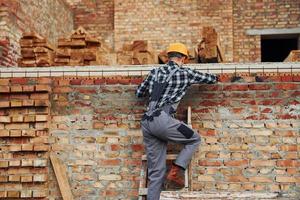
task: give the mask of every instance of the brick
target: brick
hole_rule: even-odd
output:
[[[34,137],[35,135],[35,131],[33,130],[22,130],[21,133],[23,137]]]
[[[15,152],[20,151],[21,151],[21,145],[10,145],[9,147],[9,151]]]
[[[47,100],[34,100],[34,105],[37,106],[49,106],[49,101]]]
[[[19,198],[20,196],[20,192],[18,191],[7,191],[7,197],[10,198]]]
[[[0,137],[9,137],[9,131],[7,130],[1,130],[0,128]]]
[[[29,175],[24,175],[26,176],[21,176],[21,181],[22,183],[27,182],[32,182],[33,180],[33,176]]]
[[[299,151],[300,150],[300,146],[298,145],[281,145],[280,148],[281,151]]]
[[[271,85],[267,84],[249,84],[249,89],[252,90],[267,90],[271,89]]]
[[[10,80],[9,79],[5,79],[1,78],[0,81],[0,85],[2,86],[6,86],[10,84]]]
[[[285,183],[297,183],[295,182],[299,183],[300,181],[300,179],[298,179],[295,177],[281,176],[276,176],[276,182]]]
[[[35,115],[27,115],[25,116],[24,117],[24,122],[35,122],[36,120],[35,119]]]
[[[32,190],[22,190],[21,193],[21,198],[28,198],[32,197]]]
[[[37,174],[33,176],[33,182],[46,182],[48,178],[47,179],[47,175],[43,174]]]
[[[115,174],[111,174],[109,175],[99,175],[98,178],[101,182],[101,180],[106,181],[117,181],[122,180],[122,177],[119,175]]]
[[[8,101],[0,101],[0,108],[6,108],[10,107],[10,102]]]
[[[11,130],[18,130],[29,129],[29,124],[27,123],[12,123],[10,124],[6,124],[5,127],[6,129]]]
[[[0,168],[7,168],[9,166],[9,162],[7,161],[0,161]]]
[[[225,87],[225,84],[223,90],[228,91],[247,91],[248,89],[248,85],[236,84],[229,84],[231,85],[226,85]]]
[[[34,167],[46,167],[47,165],[47,160],[41,159],[35,159],[33,162]]]
[[[1,175],[0,178],[0,183],[3,183],[8,182],[8,177],[4,175]],[[1,197],[1,196],[0,195],[0,197]]]
[[[21,166],[25,167],[29,166],[33,166],[33,160],[29,159],[22,159],[21,164]]]
[[[280,90],[296,90],[297,88],[297,84],[293,83],[279,83],[275,85],[275,89]]]
[[[21,180],[21,176],[19,175],[9,175],[9,182],[20,182]]]
[[[224,161],[224,165],[227,166],[247,166],[248,164],[248,160],[232,160],[230,161]]]
[[[7,191],[0,191],[0,198],[6,198],[7,196]]]
[[[25,92],[34,92],[34,86],[32,85],[23,85],[22,87],[22,91]]]
[[[45,190],[34,190],[32,196],[34,198],[38,198],[47,197],[48,196],[48,192]]]
[[[12,122],[23,122],[23,116],[21,115],[16,115],[11,117]]]
[[[35,91],[40,91],[38,92],[44,91],[48,91],[46,92],[51,91],[51,87],[48,85],[36,85],[35,87]]]
[[[48,121],[48,115],[36,115],[36,120],[37,122]]]
[[[34,106],[34,100],[28,99],[24,99],[22,103],[23,106]]]
[[[21,146],[22,151],[33,151],[33,144],[22,144],[22,148]]]
[[[11,100],[10,102],[10,106],[13,107],[22,107],[22,101],[20,100]]]
[[[22,92],[22,86],[20,85],[14,85],[10,87],[11,92]]]
[[[273,182],[271,178],[265,177],[261,177],[258,176],[254,177],[249,177],[249,181],[252,182],[266,183],[270,183]]]
[[[0,116],[0,123],[10,123],[11,121],[11,120],[10,116]]]
[[[30,99],[37,100],[48,100],[49,98],[49,94],[47,93],[35,93],[30,95]]]
[[[21,161],[19,160],[12,160],[14,161],[9,161],[9,166],[14,167],[21,166]]]
[[[10,137],[21,137],[22,135],[22,130],[12,130],[8,131],[10,132]]]
[[[200,166],[221,166],[224,164],[220,161],[210,161],[202,160],[198,162]]]
[[[230,176],[226,177],[228,182],[246,182],[249,180],[245,177],[240,175],[241,176]]]
[[[300,167],[300,162],[296,160],[278,160],[276,163],[277,166],[280,167]]]
[[[199,181],[203,182],[201,181],[206,182],[213,182],[216,180],[212,177],[214,176],[210,176],[200,175],[198,177],[198,181]]]
[[[49,145],[40,144],[38,145],[39,144],[34,144],[34,151],[49,151],[50,147],[49,149]]]
[[[256,167],[268,166],[272,167],[275,166],[276,162],[275,164],[275,161],[271,160],[251,160],[250,163],[251,166]]]
[[[8,86],[0,86],[0,93],[9,93],[10,91],[10,87]]]

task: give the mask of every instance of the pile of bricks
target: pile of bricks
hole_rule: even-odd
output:
[[[1,185],[0,194],[0,198],[42,198],[48,196],[48,167],[49,135],[48,131],[49,105],[49,93],[51,89],[48,85],[42,84],[43,80],[39,83],[32,80],[28,80],[21,78],[16,78],[11,80],[5,79],[0,80],[0,138],[2,142],[0,149],[0,181]],[[32,85],[28,84],[29,81],[35,84]]]
[[[149,42],[144,40],[136,40],[132,44],[126,45],[126,43],[123,47],[122,51],[118,52],[117,62],[118,64],[129,65],[134,64],[132,65],[152,64],[157,63],[155,54],[153,49]]]
[[[198,45],[197,49],[196,50],[196,56],[197,62],[201,63],[220,62],[222,59],[221,51],[218,44],[218,35],[216,31],[213,27],[203,27],[202,34],[202,40]]]
[[[76,66],[91,65],[98,64],[97,59],[97,51],[101,44],[97,39],[90,37],[86,31],[82,28],[81,27],[72,33],[72,34],[70,38],[63,38],[58,40],[58,48],[56,54],[55,53],[54,65],[59,66],[59,65],[70,66]]]
[[[300,50],[293,50],[289,53],[288,57],[283,61],[286,62],[300,62]]]
[[[52,65],[53,59],[53,54],[54,48],[52,47],[48,44],[46,39],[33,32],[29,32],[31,33],[24,33],[21,39],[20,38],[21,53],[21,57],[18,62],[19,67],[43,67],[43,66],[47,67]]]

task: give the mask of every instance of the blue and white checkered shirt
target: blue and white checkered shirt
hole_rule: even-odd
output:
[[[158,82],[165,82],[170,72],[176,68],[178,69],[173,75],[163,92],[163,94],[159,101],[158,100],[157,108],[167,105],[178,103],[182,98],[185,94],[187,89],[191,84],[204,83],[211,84],[217,82],[217,76],[212,74],[206,73],[202,73],[187,67],[181,67],[174,62],[170,61],[165,66],[159,67],[158,72]],[[138,87],[136,94],[137,97],[142,97],[146,95],[148,90],[149,94],[151,94],[153,89],[153,85],[155,77],[155,69],[152,69],[146,78]]]

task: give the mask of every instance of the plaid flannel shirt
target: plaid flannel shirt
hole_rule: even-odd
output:
[[[173,75],[163,92],[163,94],[159,101],[158,100],[157,108],[161,107],[165,105],[173,104],[179,102],[185,94],[187,89],[190,85],[200,83],[204,83],[211,84],[217,82],[217,76],[212,74],[206,73],[202,73],[187,67],[181,67],[174,62],[170,61],[169,63],[164,66],[160,67],[158,73],[158,82],[165,82],[169,74],[173,69],[177,68],[177,71]],[[147,92],[152,93],[155,76],[155,69],[152,69],[146,78],[138,87],[136,94],[137,97],[141,97],[146,96]]]

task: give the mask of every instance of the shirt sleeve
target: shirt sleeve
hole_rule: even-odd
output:
[[[209,84],[216,83],[217,81],[217,76],[213,74],[207,73],[206,73],[199,72],[197,71],[189,68],[187,69],[188,73],[189,81],[190,84],[205,83]]]
[[[146,78],[138,87],[136,91],[136,96],[139,97],[143,97],[145,96],[147,91],[148,91],[150,83],[154,76],[154,69],[150,71]]]

